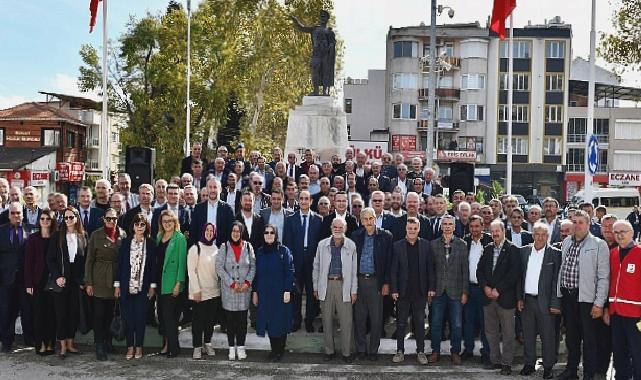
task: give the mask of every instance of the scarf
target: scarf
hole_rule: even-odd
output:
[[[202,227],[201,231],[201,235],[199,240],[203,245],[208,246],[212,246],[214,243],[216,239],[216,226],[211,223],[207,223]],[[205,232],[208,226],[212,226],[213,228],[214,234],[212,239],[211,240],[207,240],[205,236]]]
[[[109,228],[105,226],[104,228],[107,238],[108,238],[112,241],[116,241],[117,235],[117,229],[116,227],[112,228]]]

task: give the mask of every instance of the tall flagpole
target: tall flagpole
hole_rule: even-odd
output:
[[[191,0],[187,0],[187,15],[188,19],[187,28],[187,86],[186,111],[186,133],[184,151],[186,157],[190,154],[190,93],[191,61],[190,45],[191,41]]]
[[[102,178],[109,180],[110,178],[110,142],[110,128],[108,122],[108,86],[107,82],[108,68],[108,45],[107,22],[107,0],[102,0],[103,8],[102,17],[103,15],[103,35],[102,80],[102,113],[101,117],[102,137]]]
[[[592,202],[593,194],[592,188],[593,184],[593,177],[589,169],[589,155],[590,151],[589,146],[591,138],[593,134],[595,93],[595,49],[596,34],[595,30],[596,8],[596,0],[592,0],[591,20],[590,41],[589,77],[588,92],[588,104],[586,128],[585,154],[584,171],[584,202]]]
[[[508,103],[507,116],[508,120],[507,129],[507,156],[506,179],[506,194],[512,194],[512,135],[513,91],[513,16],[510,12],[510,29],[508,47]]]

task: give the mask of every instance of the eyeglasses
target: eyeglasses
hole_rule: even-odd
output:
[[[108,222],[113,222],[117,221],[118,218],[116,217],[104,217],[104,220]]]
[[[75,216],[64,216],[64,218],[62,219],[67,220],[74,220],[75,218]]]
[[[170,224],[174,223],[174,220],[162,220],[162,223],[165,224]]]
[[[254,185],[261,185],[264,183],[260,182],[253,182]]]
[[[143,227],[143,228],[147,226],[147,224],[143,222],[137,222],[139,223],[135,223],[134,226],[137,227]]]
[[[376,203],[380,202],[384,202],[383,201],[382,199],[372,199],[372,202],[378,202]]]
[[[264,235],[275,235],[275,232],[273,231],[266,231],[265,230]]]
[[[43,221],[51,221],[52,219],[48,217],[42,217],[38,220]]]
[[[613,231],[613,234],[618,235],[622,235],[633,231],[631,230],[625,230],[621,231]]]
[[[352,208],[362,208],[363,206],[362,205],[358,205],[354,204],[353,206],[352,204]]]

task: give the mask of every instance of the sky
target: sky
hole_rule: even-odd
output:
[[[78,53],[81,44],[89,43],[98,48],[102,47],[102,5],[99,12],[97,25],[93,33],[89,34],[89,0],[0,0],[0,110],[27,101],[45,99],[38,91],[58,92],[95,98],[95,94],[80,94],[76,84],[81,60]],[[336,30],[345,43],[343,77],[366,78],[368,69],[385,69],[385,39],[389,27],[417,25],[421,22],[429,23],[429,0],[335,0]],[[514,16],[515,27],[522,27],[530,21],[534,24],[541,24],[557,15],[573,27],[572,55],[588,58],[591,0],[518,0]],[[109,38],[115,41],[124,30],[131,17],[142,18],[148,11],[155,14],[165,11],[168,0],[108,0],[108,24]],[[452,7],[456,15],[451,19],[444,14],[438,18],[438,23],[464,23],[478,21],[484,26],[491,12],[492,0],[440,0],[440,4]],[[612,32],[611,19],[615,9],[612,0],[597,0],[596,32]],[[623,85],[641,86],[641,75],[632,73],[623,76]],[[203,0],[191,0],[194,8]],[[607,66],[602,60],[597,60],[598,65]]]

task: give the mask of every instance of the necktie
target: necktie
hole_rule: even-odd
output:
[[[188,217],[188,223],[191,224],[192,214],[193,210],[193,206],[189,206]]]
[[[307,248],[307,243],[306,239],[307,231],[307,215],[303,215],[303,221],[302,226],[304,238],[303,240],[304,244],[304,248]]]
[[[126,209],[124,210],[128,211],[130,208],[129,198],[128,200],[127,198],[126,205]]]
[[[89,211],[85,210],[83,212],[83,225],[85,229],[86,230],[88,226],[88,212]]]
[[[434,221],[433,233],[436,235],[439,229],[440,223],[439,225],[440,219],[439,217],[436,217]]]
[[[293,165],[290,164],[289,169],[289,177],[290,177],[294,178],[294,174]]]
[[[17,247],[19,244],[19,227],[14,227],[14,229],[12,239],[12,243],[14,247]]]

